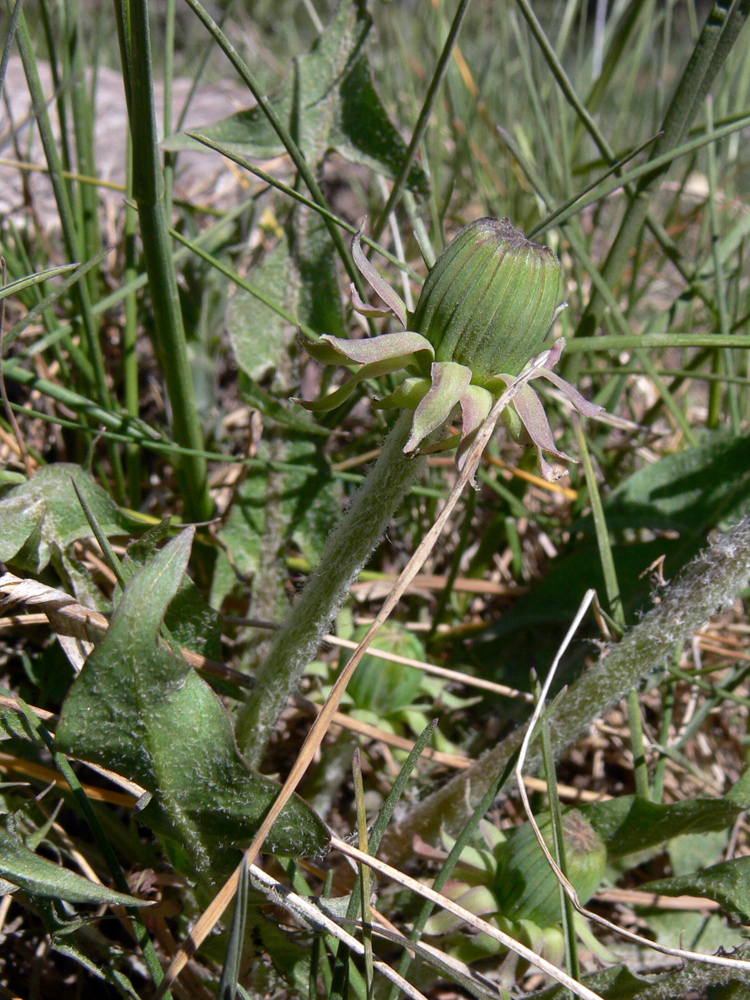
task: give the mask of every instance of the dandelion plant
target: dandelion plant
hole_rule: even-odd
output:
[[[418,456],[432,435],[438,435],[458,409],[463,429],[455,440],[459,470],[476,433],[502,392],[519,380],[514,400],[501,414],[514,437],[526,433],[537,450],[541,471],[548,480],[556,476],[544,453],[563,459],[569,458],[556,445],[543,405],[530,382],[543,378],[551,382],[584,416],[597,417],[604,413],[552,370],[564,348],[564,340],[544,343],[560,305],[561,265],[554,252],[525,238],[507,219],[484,218],[469,224],[460,231],[431,268],[413,314],[365,256],[358,235],[353,240],[353,260],[386,306],[372,308],[354,291],[354,307],[364,315],[393,315],[407,330],[359,340],[322,336],[319,342],[305,342],[311,357],[325,365],[356,363],[360,366],[339,389],[303,406],[314,412],[329,411],[348,399],[362,381],[397,372],[406,376],[397,388],[374,405],[403,411],[386,441],[378,461],[328,544],[318,567],[277,633],[238,721],[238,740],[251,763],[258,764],[276,721],[360,571],[422,467]]]

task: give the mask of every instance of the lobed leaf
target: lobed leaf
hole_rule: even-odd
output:
[[[92,536],[91,528],[72,485],[73,475],[104,533],[108,535],[127,533],[126,522],[115,503],[87,470],[67,462],[41,467],[32,479],[9,490],[0,501],[0,559],[11,562],[30,572],[38,573],[47,567],[54,555],[64,557],[68,546],[79,539]]]
[[[294,137],[309,162],[318,166],[327,150],[334,150],[351,162],[364,165],[394,180],[405,157],[407,147],[388,115],[372,82],[370,66],[364,48],[372,23],[363,3],[342,0],[333,19],[309,52],[294,59],[292,71],[269,101],[276,115]],[[241,155],[262,159],[275,159],[287,151],[262,109],[257,106],[195,130]],[[429,193],[429,181],[423,168],[416,163],[409,172],[407,184],[417,196],[426,197]],[[200,147],[186,136],[173,136],[161,143],[164,149],[171,150]]]
[[[152,797],[139,818],[159,832],[177,868],[209,881],[236,866],[242,846],[247,846],[279,790],[275,782],[249,769],[238,755],[230,720],[209,686],[184,662],[156,643],[165,612],[178,590],[187,565],[194,529],[186,530],[153,557],[128,583],[105,638],[90,656],[64,702],[56,738],[59,748],[64,752],[126,774],[148,790]],[[290,855],[320,854],[329,840],[324,825],[299,797],[290,802],[265,844],[268,851]]]

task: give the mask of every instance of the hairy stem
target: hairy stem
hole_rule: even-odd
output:
[[[582,676],[559,697],[549,719],[552,747],[558,755],[611,706],[642,680],[650,687],[661,680],[666,661],[673,653],[675,645],[684,642],[719,609],[732,603],[747,584],[750,574],[750,516],[746,516],[738,525],[708,548],[659,598],[659,603],[614,646],[603,653],[593,668]],[[443,828],[452,835],[465,823],[471,811],[523,740],[526,726],[522,726],[437,791],[415,806],[400,824],[387,832],[381,846],[380,855],[391,864],[398,865],[411,856],[414,836],[433,840]],[[539,747],[526,758],[530,771],[540,763]]]
[[[349,593],[352,584],[387,528],[392,516],[424,467],[424,459],[404,456],[403,448],[409,436],[412,417],[411,411],[404,411],[386,439],[377,462],[357,493],[348,512],[328,540],[320,562],[274,638],[268,655],[256,676],[256,683],[241,711],[237,723],[237,740],[241,751],[251,765],[258,766],[274,727],[289,698],[296,690],[302,674],[315,655],[322,639]]]

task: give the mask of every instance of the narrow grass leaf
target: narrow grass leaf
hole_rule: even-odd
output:
[[[53,267],[37,273],[18,279],[7,284],[0,288],[0,301],[5,298],[11,295],[17,294],[25,289],[33,286],[74,269],[79,266],[76,262],[70,264]]]
[[[33,279],[47,278],[74,268],[74,273],[69,275],[64,281],[29,310],[27,314],[14,325],[3,337],[3,349],[6,350],[28,326],[35,322],[39,317],[71,287],[102,262],[110,250],[106,249],[91,259],[80,265],[68,265],[32,276]],[[59,339],[68,336],[69,330],[56,330],[27,347],[21,356],[40,353]],[[17,282],[7,286],[2,290],[3,294],[18,284]],[[30,279],[20,279],[25,281]]]
[[[235,1000],[241,968],[243,948],[245,941],[245,933],[249,887],[248,865],[244,861],[239,878],[237,893],[234,904],[234,910],[221,977],[218,987],[217,994],[218,1000]]]

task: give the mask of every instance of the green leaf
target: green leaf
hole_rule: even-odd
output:
[[[581,982],[607,1000],[628,1000],[643,996],[643,991],[649,987],[651,981],[637,977],[625,965],[619,965],[582,977]],[[569,1000],[570,992],[565,986],[556,985],[529,995],[529,1000]]]
[[[274,249],[253,272],[253,283],[262,288],[267,298],[279,303],[280,311],[275,310],[245,289],[238,289],[230,300],[227,312],[227,326],[238,365],[251,381],[258,383],[281,368],[296,337],[296,331],[282,313],[291,314],[299,322],[319,333],[344,334],[344,327],[334,249],[325,225],[318,215],[301,220],[298,212],[294,210],[287,231]],[[293,229],[296,233],[293,239],[288,235]]]
[[[293,69],[280,88],[269,100],[274,112],[294,137],[307,160],[317,169],[328,151],[333,150],[352,162],[362,164],[394,179],[406,154],[406,145],[390,119],[372,83],[370,67],[364,48],[372,22],[364,3],[343,0],[333,19],[308,53],[294,60]],[[284,154],[286,150],[262,110],[256,107],[238,113],[212,125],[193,130],[241,155],[261,159],[272,159]],[[423,198],[429,194],[429,181],[423,169],[416,163],[410,170],[407,184],[416,195]],[[173,136],[162,143],[163,148],[170,150],[201,147],[185,136]]]
[[[706,831],[698,833],[681,835],[674,838],[670,841],[668,848],[671,870],[674,876],[688,875],[697,869],[704,869],[719,862],[726,854],[730,829],[726,828],[722,830]]]
[[[238,982],[242,969],[242,955],[246,931],[249,883],[248,861],[244,857],[241,869],[234,904],[234,910],[221,977],[217,992],[217,1000],[235,1000]]]
[[[75,269],[79,265],[75,263],[71,263],[51,268],[20,278],[5,285],[0,290],[0,301],[7,297],[18,294],[25,289],[41,283],[59,275]]]
[[[750,924],[750,856],[743,856],[728,861],[719,863],[699,872],[648,882],[639,887],[644,891],[667,896],[689,895],[714,900],[735,919],[744,924]]]
[[[319,170],[327,153],[332,150],[395,178],[406,154],[405,144],[387,116],[371,82],[363,47],[372,22],[363,4],[343,0],[333,20],[309,53],[296,60],[292,73],[271,101],[277,116],[286,124],[313,169]],[[283,366],[293,335],[289,321],[290,316],[314,331],[342,337],[345,333],[334,250],[326,225],[316,213],[296,206],[291,212],[283,239],[253,273],[253,282],[278,309],[244,289],[237,291],[230,303],[227,322],[235,355],[242,371],[255,383]],[[262,111],[256,107],[196,132],[230,154],[272,159],[285,151]],[[430,190],[424,171],[416,164],[410,172],[408,183],[421,196]],[[282,378],[281,391],[286,399],[290,388]]]
[[[610,494],[605,505],[608,526],[611,531],[641,528],[678,531],[681,536],[701,534],[710,528],[723,522],[736,522],[750,507],[750,448],[745,437],[733,438],[715,437],[698,446],[664,457],[633,474]]]
[[[152,797],[139,818],[160,833],[174,861],[189,875],[211,881],[232,869],[239,860],[239,849],[246,847],[279,791],[278,784],[249,769],[238,755],[229,717],[209,686],[184,662],[157,644],[157,635],[166,609],[176,594],[187,565],[194,529],[188,529],[167,545],[128,583],[103,641],[90,656],[63,705],[56,739],[62,751],[126,774],[148,790]],[[323,853],[329,839],[324,825],[300,798],[291,801],[275,825],[264,847],[269,852],[297,856]]]
[[[115,988],[123,995],[134,1000],[140,1000],[128,977],[116,967],[116,963],[122,958],[122,954],[114,944],[109,946],[106,957],[108,964],[103,964],[98,965],[83,952],[69,937],[65,941],[61,935],[54,935],[51,942],[53,950],[77,963],[91,975]]]
[[[15,738],[19,738],[25,740],[30,740],[33,738],[30,730],[23,715],[20,711],[16,711],[10,708],[3,706],[0,710],[0,741]],[[1,693],[6,694],[5,688]]]
[[[336,113],[331,133],[332,147],[345,158],[384,174],[391,179],[397,176],[406,152],[406,146],[398,132],[391,122],[373,85],[370,67],[366,55],[362,55],[352,66],[348,74],[342,79]],[[419,164],[414,164],[409,171],[407,185],[420,199],[429,196],[430,187],[427,175]]]
[[[311,958],[311,947],[303,941],[297,942],[275,921],[264,917],[258,921],[255,932],[261,941],[264,954],[269,956],[276,972],[302,996],[309,995]]]
[[[240,580],[254,576],[260,569],[262,552],[267,531],[267,515],[269,508],[273,509],[280,537],[276,544],[280,547],[273,559],[274,566],[286,556],[285,550],[292,542],[312,565],[319,561],[326,539],[340,518],[340,502],[335,481],[331,479],[327,465],[313,442],[302,439],[282,441],[276,450],[279,460],[287,464],[314,465],[320,470],[316,473],[287,468],[282,471],[253,469],[239,486],[234,504],[219,537],[229,555],[222,551],[218,557],[211,594],[211,605],[219,606]],[[268,446],[262,441],[259,457],[269,458]]]
[[[10,470],[0,470],[0,489],[4,486],[13,486],[27,482],[27,478],[26,474],[14,472]]]
[[[45,513],[45,507],[40,499],[29,501],[25,496],[17,494],[16,490],[23,490],[25,486],[20,486],[10,492],[14,496],[6,496],[0,503],[0,560],[7,562],[17,556],[26,543],[30,542],[32,547],[36,541],[36,549],[41,543],[41,534]]]
[[[725,798],[736,805],[743,810],[750,809],[750,767],[746,767],[740,778],[726,794]]]
[[[367,653],[356,669],[346,690],[353,700],[356,708],[368,710],[380,717],[386,717],[395,711],[411,706],[421,689],[423,673],[415,668],[377,658]],[[425,649],[418,636],[397,624],[385,624],[370,647],[418,660],[425,660]],[[362,627],[355,632],[354,640],[361,641],[368,628]],[[353,653],[347,651],[341,655],[343,662],[347,663]]]
[[[294,339],[294,331],[281,314],[243,289],[237,289],[228,306],[226,320],[232,346],[239,368],[253,381],[261,381],[277,369]],[[253,282],[259,286],[269,298],[278,302],[281,307],[286,303],[290,272],[290,255],[288,241],[285,237],[253,272]]]
[[[578,807],[605,842],[609,861],[660,845],[677,836],[725,829],[732,825],[742,810],[740,806],[724,798],[687,800],[671,804],[660,804],[632,795]]]
[[[534,627],[538,635],[538,626],[553,623],[567,624],[574,616],[587,589],[593,586],[600,594],[605,593],[604,580],[596,544],[586,539],[571,552],[561,555],[553,561],[548,574],[534,586],[528,595],[504,613],[473,641],[476,659],[495,665],[503,647],[504,637],[526,626]],[[631,614],[648,594],[651,584],[642,574],[660,556],[667,554],[665,573],[671,577],[675,569],[682,565],[682,560],[671,561],[672,554],[678,551],[679,540],[660,539],[635,545],[612,545],[612,551],[625,610]]]
[[[329,437],[332,431],[314,422],[307,411],[295,403],[283,402],[264,390],[250,379],[240,378],[239,388],[245,402],[265,416],[281,425],[306,434],[312,434],[323,437]]]
[[[172,638],[181,646],[216,660],[221,658],[222,617],[205,600],[189,576],[184,575],[180,581],[178,589],[167,610],[164,621]],[[129,544],[122,568],[129,580],[157,552],[157,545],[168,535],[170,520],[166,519]]]
[[[747,936],[742,928],[729,925],[725,914],[719,911],[709,914],[697,911],[673,910],[655,907],[639,906],[637,911],[647,919],[649,930],[657,942],[671,948],[694,948],[706,954],[714,954],[723,950],[730,953],[747,942]],[[674,997],[684,1000],[686,990],[696,984],[692,982],[680,989],[670,982],[672,988],[669,992],[663,991],[659,1000],[663,1000],[665,993],[670,1000]],[[642,1000],[651,1000],[645,996]]]
[[[605,1000],[682,1000],[699,992],[701,996],[710,995],[713,1000],[739,1000],[746,992],[741,985],[738,992],[724,993],[711,990],[706,995],[705,990],[713,985],[716,990],[730,982],[735,986],[747,982],[747,975],[735,969],[719,969],[714,966],[689,961],[680,969],[675,969],[656,977],[641,978],[636,976],[625,966],[619,965],[582,977],[580,981]],[[557,985],[526,995],[527,1000],[569,1000],[570,992],[565,986]],[[704,915],[684,913],[664,914],[670,918],[682,918],[684,924],[691,922],[687,918],[696,918],[698,922],[706,923]],[[690,934],[681,934],[675,934],[674,947],[689,947]],[[699,929],[700,949],[710,954],[713,945],[707,943]],[[725,951],[730,946],[726,940],[726,925],[724,921]],[[649,914],[649,925],[655,916],[652,910]]]
[[[91,536],[92,532],[72,484],[71,477],[75,477],[103,531],[108,535],[127,533],[126,522],[115,503],[89,472],[76,465],[63,463],[40,468],[34,478],[10,490],[0,501],[0,558],[32,573],[39,573],[49,564],[54,555],[64,559],[68,546],[78,539]]]
[[[120,893],[91,881],[36,854],[27,847],[19,837],[0,825],[0,875],[32,896],[65,900],[72,903],[111,904],[134,906],[150,905],[145,901]]]
[[[652,541],[633,544],[613,544],[612,551],[626,616],[630,619],[648,595],[651,585],[646,571],[658,557],[665,556],[664,575],[670,580],[701,550],[709,529],[737,521],[750,507],[750,449],[745,438],[714,438],[699,446],[663,458],[631,475],[607,497],[604,507],[609,532],[621,539],[621,533],[643,528],[653,532],[677,532],[680,537],[660,537]],[[473,639],[475,663],[494,666],[499,650],[505,647],[498,640],[524,627],[570,622],[589,586],[603,594],[604,581],[596,548],[587,536],[572,551],[557,558],[546,575],[529,594]],[[573,526],[572,531],[593,531],[593,521],[588,518]]]
[[[261,544],[265,523],[265,509],[264,498],[267,492],[266,476],[262,474],[250,474],[240,485],[230,512],[218,534],[223,547],[217,555],[210,597],[211,605],[220,608],[228,595],[237,587],[247,590],[248,584],[259,568],[261,556]]]

